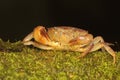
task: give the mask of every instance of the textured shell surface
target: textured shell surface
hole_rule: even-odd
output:
[[[76,38],[80,36],[84,36],[88,34],[88,31],[81,29],[73,27],[66,26],[68,27],[64,26],[60,26],[58,27],[52,27],[47,29],[47,32],[49,36],[52,41],[55,41],[63,43],[67,43],[71,40]]]

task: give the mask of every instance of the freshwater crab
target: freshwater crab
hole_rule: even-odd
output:
[[[45,27],[41,26],[37,26],[33,31],[34,32],[29,33],[23,40],[23,44],[26,45],[32,45],[38,48],[46,50],[66,50],[82,52],[82,54],[78,57],[82,57],[86,55],[90,52],[95,51],[101,49],[105,49],[113,58],[113,63],[115,63],[115,53],[111,47],[109,47],[109,44],[105,42],[104,41],[102,37],[100,36],[96,36],[98,37],[93,38],[93,35],[88,33],[88,31],[81,29],[73,27],[67,26],[62,26],[47,28],[47,29],[46,31]]]

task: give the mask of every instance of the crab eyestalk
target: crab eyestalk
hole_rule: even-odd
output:
[[[47,33],[45,28],[43,26],[39,26],[35,28],[33,32],[33,36],[35,40],[36,41],[42,44],[48,45],[51,40],[50,39]]]

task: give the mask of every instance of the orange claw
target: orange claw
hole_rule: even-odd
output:
[[[49,44],[50,40],[51,41],[46,31],[45,27],[41,26],[37,26],[33,31],[33,36],[35,40],[36,41],[42,44],[47,44],[45,45]]]

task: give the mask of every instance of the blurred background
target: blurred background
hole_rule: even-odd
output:
[[[6,41],[9,40],[13,42],[16,41],[21,40],[38,25],[42,25],[48,27],[55,26],[59,26],[63,25],[68,26],[73,26],[88,30],[91,33],[95,36],[101,35],[107,42],[117,43],[117,47],[119,48],[120,38],[120,28],[119,30],[120,24],[120,20],[119,6],[118,2],[114,1],[100,0],[1,0],[0,3],[0,38],[1,38]]]

